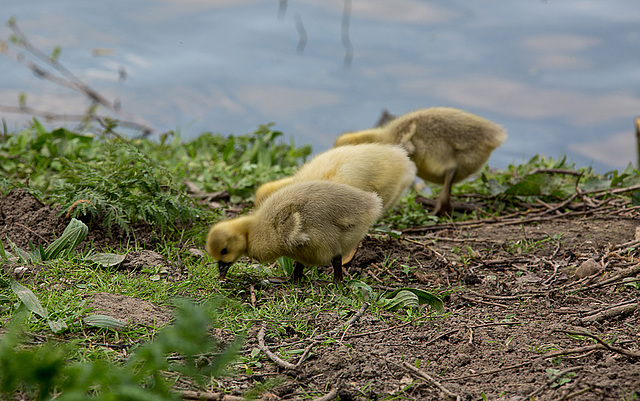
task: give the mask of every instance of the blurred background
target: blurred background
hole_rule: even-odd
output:
[[[396,115],[431,106],[450,106],[476,113],[506,127],[509,137],[506,143],[493,153],[489,165],[500,168],[527,160],[535,154],[566,158],[580,166],[592,166],[601,173],[637,162],[634,118],[640,114],[640,3],[636,0],[522,0],[518,1],[414,0],[270,0],[142,0],[125,2],[117,0],[2,0],[0,39],[8,41],[12,31],[4,24],[11,16],[33,44],[49,55],[57,45],[62,49],[58,60],[97,92],[120,104],[122,113],[112,115],[154,127],[155,134],[173,129],[186,140],[207,131],[224,134],[245,134],[270,121],[298,145],[310,143],[316,153],[330,148],[339,133],[373,127],[384,109]],[[27,106],[60,114],[80,114],[90,105],[85,95],[37,77],[27,68],[6,54],[0,56],[0,106],[18,106],[20,93],[25,93]],[[31,116],[8,112],[0,110],[9,130],[27,127]]]

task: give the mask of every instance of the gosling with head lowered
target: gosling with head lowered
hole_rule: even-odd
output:
[[[295,175],[266,183],[258,188],[255,195],[255,203],[258,207],[273,193],[290,184],[314,180],[325,180],[345,184],[369,192],[374,192],[382,198],[384,211],[393,207],[399,198],[415,179],[416,167],[409,158],[407,152],[398,146],[382,144],[363,144],[334,148],[320,154],[307,163],[303,165]]]
[[[477,171],[487,162],[493,150],[500,146],[507,138],[506,132],[501,126],[481,117],[455,108],[433,107],[412,112],[399,117],[381,127],[355,132],[346,133],[337,138],[335,147],[365,143],[374,143],[397,144],[405,148],[417,167],[417,175],[424,180],[444,185],[433,213],[440,216],[451,214],[452,210],[450,194],[452,184],[460,181]]]
[[[342,257],[355,248],[382,213],[382,200],[374,193],[365,191],[343,184],[326,181],[308,181],[289,185],[273,193],[253,213],[217,223],[209,231],[206,244],[207,252],[217,261],[221,277],[225,277],[230,266],[243,256],[247,256],[261,262],[270,263],[283,256],[289,257],[295,261],[293,281],[302,279],[305,265],[319,266],[332,265],[334,282],[340,282],[342,278]]]

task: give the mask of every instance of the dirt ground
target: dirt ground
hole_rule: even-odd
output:
[[[369,235],[346,270],[352,278],[362,278],[380,290],[408,286],[432,290],[439,285],[444,296],[445,314],[414,313],[415,318],[402,320],[390,311],[382,320],[369,314],[367,309],[309,314],[309,324],[317,328],[315,339],[304,338],[292,327],[283,328],[290,338],[265,338],[265,346],[281,357],[285,351],[301,351],[315,343],[307,359],[295,368],[285,368],[266,358],[260,367],[252,366],[253,373],[217,380],[232,395],[240,395],[257,384],[279,375],[284,383],[264,395],[263,399],[284,400],[304,398],[306,394],[324,394],[335,388],[341,400],[396,399],[427,400],[629,400],[640,399],[640,280],[638,228],[640,224],[638,210],[624,207],[618,211],[567,215],[547,213],[543,219],[527,217],[523,224],[511,219],[443,225],[406,230],[402,239],[382,235]],[[0,239],[8,236],[19,246],[28,246],[28,242],[48,244],[67,225],[63,216],[19,190],[0,200]],[[149,303],[116,295],[95,294],[102,313],[144,325],[167,321],[165,314]],[[242,352],[248,353],[258,346],[259,324],[249,332]],[[303,283],[294,290],[303,293],[314,290],[312,283]],[[153,251],[152,240],[144,246]],[[289,360],[296,364],[299,353]],[[150,233],[140,233],[146,239]]]

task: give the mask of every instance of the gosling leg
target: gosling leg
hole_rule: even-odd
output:
[[[304,270],[304,266],[301,262],[295,261],[294,264],[294,269],[292,279],[293,282],[297,282],[301,281],[304,276],[303,272]]]
[[[457,171],[456,168],[452,168],[445,173],[443,188],[435,208],[433,214],[441,217],[444,216],[451,215],[452,211],[451,198],[450,199],[452,185]]]
[[[340,255],[336,255],[332,260],[332,264],[334,272],[334,277],[333,279],[334,283],[338,283],[342,281],[343,277],[342,266],[342,256]]]

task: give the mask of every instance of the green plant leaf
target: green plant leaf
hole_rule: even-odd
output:
[[[276,260],[276,264],[282,269],[287,277],[291,276],[293,274],[294,266],[294,262],[291,258],[285,257],[281,257]]]
[[[29,263],[32,262],[33,255],[17,247],[17,245],[7,236],[6,238],[9,245],[12,250],[16,253],[17,257],[25,263]],[[10,255],[8,252],[7,253]]]
[[[393,291],[387,294],[382,298],[387,301],[383,301],[385,305],[390,306],[386,309],[395,310],[391,308],[397,308],[402,305],[410,307],[414,307],[422,304],[426,304],[435,309],[438,313],[442,313],[444,309],[442,301],[436,296],[426,291],[415,288],[402,288]],[[407,294],[405,293],[413,294],[411,295]]]
[[[53,320],[47,319],[47,322],[52,331],[55,333],[65,330],[68,326],[67,325],[63,320],[59,319]]]
[[[412,292],[404,289],[401,289],[386,295],[377,302],[384,308],[391,311],[394,311],[400,308],[406,307],[407,308],[414,308],[419,306],[418,296]]]
[[[15,279],[11,278],[11,283],[10,281],[11,288],[28,310],[38,315],[43,318],[48,318],[48,313],[42,306],[40,302],[33,292],[26,287],[17,282]]]
[[[65,255],[74,250],[76,246],[80,244],[86,237],[88,233],[88,228],[84,223],[79,220],[72,218],[60,237],[53,242],[45,249],[46,259],[47,260],[55,259],[61,256]]]
[[[112,253],[96,253],[88,256],[84,259],[93,262],[102,266],[103,267],[113,267],[119,265],[126,258],[126,254],[121,255]]]
[[[113,317],[105,315],[96,314],[92,314],[87,316],[83,318],[84,323],[91,326],[110,329],[118,331],[123,329],[126,327],[127,323]]]
[[[513,185],[504,191],[505,194],[515,196],[541,196],[542,192],[540,183],[530,180],[525,180],[527,181],[522,181]]]

